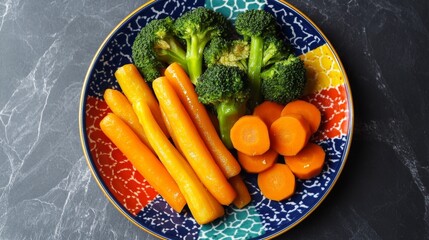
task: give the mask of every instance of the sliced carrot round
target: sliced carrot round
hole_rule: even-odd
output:
[[[249,173],[258,173],[263,171],[269,168],[276,162],[278,155],[278,154],[275,150],[271,149],[268,150],[268,151],[263,154],[259,155],[251,156],[248,155],[238,151],[237,153],[238,157],[238,160],[244,170]]]
[[[286,156],[292,156],[297,154],[307,143],[311,135],[311,133],[308,122],[299,114],[286,114],[275,121],[271,126],[269,131],[270,131],[271,146],[275,150],[280,154]]]
[[[250,115],[246,115],[238,119],[231,129],[230,132],[231,141],[235,149],[241,152],[251,156],[260,155],[264,153],[269,150],[270,146],[270,139],[268,129],[266,125],[259,117]]]
[[[310,126],[311,133],[315,133],[318,129],[320,125],[321,119],[321,113],[319,110],[315,105],[310,103],[303,100],[294,100],[296,101],[289,102],[283,109],[281,113],[281,116],[292,113],[299,114],[303,116],[309,124]]]
[[[272,125],[271,124],[281,116],[281,113],[285,106],[278,103],[269,101],[264,101],[264,102],[254,108],[253,113],[253,115],[258,116],[265,122],[268,128]]]
[[[280,163],[276,163],[270,168],[258,174],[257,180],[258,186],[260,189],[262,194],[267,198],[271,200],[281,201],[290,197],[294,194],[295,190],[295,183],[296,185],[295,177],[287,165]]]
[[[286,163],[297,178],[302,179],[310,179],[320,174],[323,168],[325,160],[325,152],[322,147],[316,144],[312,143],[308,143],[297,155],[293,156],[285,157],[285,161]]]

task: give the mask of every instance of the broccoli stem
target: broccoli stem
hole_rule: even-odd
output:
[[[191,82],[195,85],[197,82],[198,77],[202,74],[203,57],[202,53],[205,45],[197,36],[192,36],[191,39],[190,44],[187,45],[188,49],[186,55],[188,69],[188,73],[190,77]]]
[[[176,62],[180,64],[184,69],[186,72],[187,70],[187,63],[186,58],[184,58],[181,56],[173,52],[169,51],[160,51],[162,52],[161,54],[163,55],[159,55],[159,58],[163,61],[167,62],[169,64]]]
[[[170,37],[165,39],[166,44],[161,44],[160,42],[156,48],[156,49],[158,56],[161,60],[170,64],[174,62],[178,62],[187,72],[187,68],[186,53],[181,46],[179,42],[175,39]]]
[[[235,122],[242,116],[245,114],[246,108],[246,104],[242,103],[238,103],[234,101],[229,101],[219,104],[216,108],[218,121],[219,123],[219,130],[221,138],[226,147],[233,150],[233,146],[230,137],[230,131]]]
[[[252,108],[260,103],[261,99],[261,77],[260,77],[262,65],[263,51],[263,47],[264,41],[262,36],[252,36],[251,39],[249,56],[248,65],[248,76],[250,85],[251,93],[249,101]]]

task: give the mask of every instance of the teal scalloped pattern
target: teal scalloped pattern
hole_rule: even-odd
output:
[[[221,219],[209,224],[202,225],[199,235],[199,239],[219,239],[226,240],[234,238],[235,239],[248,239],[255,238],[264,234],[265,232],[264,228],[258,213],[253,205],[248,205],[246,208],[240,209],[234,207],[230,207],[226,208],[225,218]]]
[[[209,8],[221,13],[230,19],[235,20],[238,13],[242,12],[246,9],[263,9],[265,5],[265,1],[263,0],[252,0],[248,1],[242,0],[229,0],[225,1],[215,0],[206,0],[205,5],[206,8]]]

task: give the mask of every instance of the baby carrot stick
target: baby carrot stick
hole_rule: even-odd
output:
[[[325,152],[322,147],[316,144],[312,143],[308,143],[297,155],[284,158],[286,163],[297,178],[302,179],[309,179],[314,177],[320,174],[323,168],[324,163],[325,159]]]
[[[230,205],[236,196],[236,193],[213,158],[184,107],[181,102],[174,89],[169,82],[167,78],[163,77],[159,77],[152,82],[153,89],[161,107],[170,123],[175,123],[175,126],[172,128],[174,136],[179,136],[174,139],[178,142],[178,146],[202,182],[208,190],[222,205]]]
[[[308,122],[310,127],[311,133],[315,133],[319,127],[321,120],[321,113],[316,106],[308,102],[301,100],[294,100],[296,101],[289,102],[283,109],[281,113],[282,116],[287,115],[285,114],[293,113],[302,115],[307,122]]]
[[[126,123],[113,113],[108,113],[100,122],[100,126],[103,132],[118,148],[128,159],[136,169],[148,182],[166,201],[176,212],[181,212],[186,203],[186,201],[177,184],[166,169],[150,149],[146,146]]]
[[[161,106],[160,107],[160,108],[165,125],[169,133],[169,135],[173,141],[173,143],[179,152],[183,155],[183,154],[180,148],[179,148],[176,136],[174,134],[173,127],[169,121],[166,115],[164,110],[163,110]]]
[[[209,193],[184,157],[180,154],[165,135],[152,114],[151,111],[146,103],[138,101],[135,107],[136,113],[149,141],[153,147],[160,160],[169,172],[178,185],[187,202],[189,208],[197,223],[202,224],[208,223],[224,215],[224,210],[221,204]]]
[[[258,116],[265,122],[268,128],[272,125],[271,124],[281,116],[281,113],[284,108],[284,106],[278,103],[269,101],[264,101],[264,102],[254,108],[253,113],[253,115]]]
[[[164,133],[168,135],[168,131],[163,121],[161,112],[160,111],[158,103],[152,91],[143,78],[138,70],[135,65],[131,64],[127,64],[118,68],[114,74],[122,90],[129,101],[133,105],[139,100],[144,101],[147,103],[153,113],[155,118],[160,125]]]
[[[235,149],[245,154],[252,156],[256,155],[260,155],[266,152],[270,147],[270,141],[268,129],[266,125],[259,117],[250,115],[246,115],[239,118],[235,123],[231,129],[230,133],[231,141]]]
[[[237,197],[235,198],[233,202],[234,206],[240,209],[247,205],[251,201],[251,197],[246,185],[245,184],[241,176],[239,175],[237,175],[229,179],[230,182],[234,188],[237,193]]]
[[[267,198],[271,200],[281,201],[290,197],[294,194],[295,188],[295,177],[287,165],[280,163],[276,163],[270,168],[258,174],[257,180],[258,186],[260,189],[262,194]]]
[[[258,155],[250,156],[241,152],[237,152],[238,156],[238,160],[241,165],[246,172],[251,173],[258,173],[263,171],[267,169],[273,165],[276,161],[279,154],[274,150],[273,149],[269,149],[268,151],[260,155]]]
[[[128,124],[131,129],[135,132],[145,145],[151,149],[152,148],[147,140],[146,136],[131,105],[128,100],[120,91],[112,89],[106,89],[103,96],[104,100],[115,115]]]
[[[288,114],[281,117],[274,122],[271,126],[269,130],[272,144],[272,148],[282,155],[287,156],[292,156],[297,154],[307,143],[311,135],[311,131],[307,122],[301,115],[295,114]]]
[[[199,133],[216,162],[227,178],[237,175],[241,169],[237,161],[221,140],[211,119],[204,105],[199,101],[193,85],[188,76],[181,66],[177,63],[173,63],[166,68],[165,75],[175,90],[181,101],[195,125]]]

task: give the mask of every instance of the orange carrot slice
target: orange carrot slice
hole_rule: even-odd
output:
[[[230,132],[231,141],[235,149],[245,154],[252,156],[256,155],[260,155],[266,152],[270,147],[270,139],[268,129],[265,123],[257,116],[247,115],[239,118],[235,123],[231,129]]]
[[[224,210],[222,206],[207,190],[201,182],[192,168],[186,160],[177,150],[165,135],[152,114],[150,109],[145,102],[138,101],[134,108],[148,139],[162,163],[169,172],[178,185],[187,202],[189,208],[197,223],[202,224],[208,223],[224,215]]]
[[[260,189],[262,194],[267,198],[271,200],[281,201],[290,197],[294,194],[295,190],[295,177],[289,168],[286,164],[276,163],[270,168],[258,174],[257,180],[258,186]]]
[[[239,175],[237,175],[229,179],[230,182],[234,188],[237,193],[237,197],[235,198],[233,202],[234,206],[240,209],[247,205],[251,201],[251,197],[247,187],[244,182],[241,176]]]
[[[264,101],[264,102],[254,108],[253,113],[253,115],[258,116],[265,122],[268,128],[272,125],[271,124],[281,116],[281,113],[285,106],[278,103],[269,101]]]
[[[263,171],[267,169],[273,165],[276,161],[279,154],[275,150],[271,149],[268,150],[268,151],[260,155],[258,155],[250,156],[241,152],[237,152],[238,156],[238,160],[241,165],[246,172],[251,173],[258,173]]]
[[[173,87],[196,127],[199,133],[213,157],[227,178],[234,176],[240,173],[241,169],[237,161],[231,153],[225,146],[217,133],[216,129],[204,105],[199,101],[193,85],[188,76],[181,66],[177,63],[173,63],[166,68],[165,75]]]
[[[131,64],[127,64],[118,68],[114,74],[124,94],[133,106],[137,101],[143,101],[147,103],[153,113],[155,118],[160,125],[164,133],[168,135],[168,131],[163,121],[161,112],[157,101],[151,89],[145,81],[138,70],[135,65]]]
[[[307,143],[311,135],[311,131],[307,122],[301,115],[295,114],[286,114],[278,119],[271,125],[270,130],[270,136],[272,144],[272,148],[282,155],[287,156],[292,156],[297,154]]]
[[[236,196],[236,193],[219,167],[213,158],[211,154],[198,132],[194,124],[180,100],[177,94],[166,77],[159,77],[152,82],[153,89],[162,109],[167,117],[169,124],[175,124],[172,130],[179,147],[199,178],[209,191],[221,204],[226,205],[231,204]]]
[[[103,132],[118,148],[128,159],[136,169],[148,182],[166,201],[176,212],[181,212],[186,204],[186,201],[177,184],[170,174],[159,160],[150,149],[146,146],[126,123],[113,113],[110,113],[101,120],[100,125]]]
[[[312,143],[308,143],[297,155],[293,156],[285,157],[285,161],[286,163],[297,178],[302,179],[310,179],[320,174],[322,171],[325,160],[325,152],[322,147],[316,144]]]
[[[301,100],[294,100],[296,101],[289,102],[283,109],[281,113],[282,116],[291,113],[299,114],[303,116],[309,124],[311,132],[311,133],[315,133],[318,129],[320,125],[321,119],[321,113],[316,106],[308,102]]]

